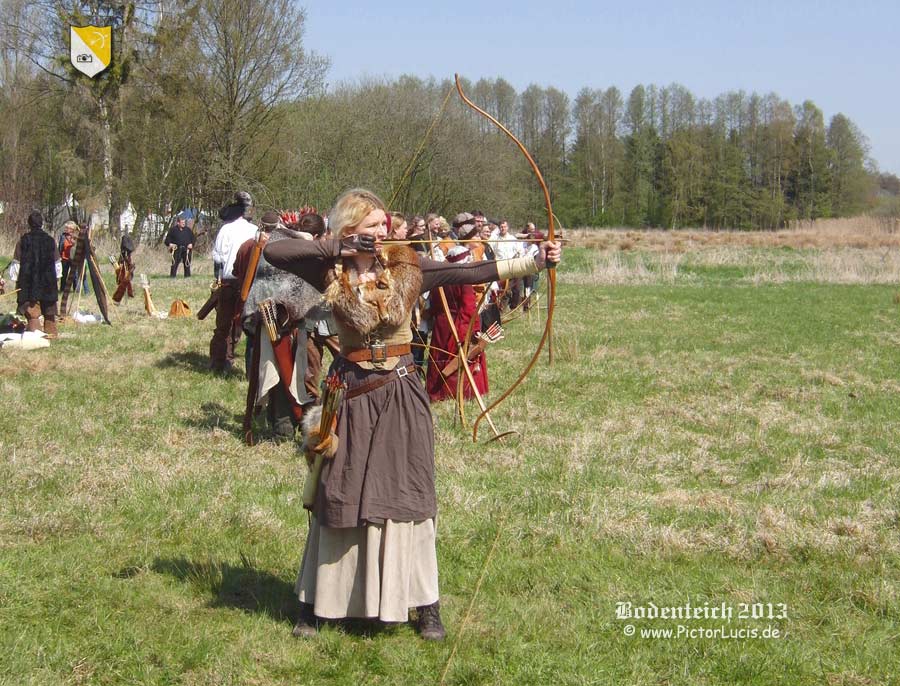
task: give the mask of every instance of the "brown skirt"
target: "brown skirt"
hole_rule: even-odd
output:
[[[434,476],[434,445],[433,424],[428,397],[418,375],[410,374],[343,402],[338,412],[336,432],[339,439],[337,452],[333,459],[326,460],[322,470],[313,511],[322,527],[351,528],[371,523],[398,522],[419,522],[436,517],[436,502]],[[394,371],[365,370],[339,356],[332,365],[331,372],[337,373],[349,390],[370,382],[376,376],[398,374]],[[412,355],[402,356],[398,366],[412,364]]]

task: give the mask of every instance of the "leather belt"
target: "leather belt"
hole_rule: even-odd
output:
[[[347,391],[344,396],[345,399],[350,399],[362,395],[415,372],[417,368],[415,364],[410,364],[404,367],[399,367],[392,370],[388,374],[381,375],[377,378],[367,383],[353,389]]]
[[[363,348],[342,352],[341,355],[350,361],[355,363],[362,362],[384,362],[390,357],[397,357],[411,353],[411,347],[408,343],[404,344],[388,345],[381,343],[376,343]]]

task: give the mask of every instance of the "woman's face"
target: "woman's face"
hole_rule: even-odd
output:
[[[404,220],[400,225],[396,227],[392,227],[391,232],[391,238],[398,240],[403,240],[407,238],[408,232],[408,224]]]
[[[372,236],[378,240],[382,240],[386,238],[388,233],[386,215],[384,211],[379,209],[374,209],[355,227],[348,230],[344,230],[343,235],[350,235],[355,234]]]

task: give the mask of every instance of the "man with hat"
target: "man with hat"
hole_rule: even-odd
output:
[[[467,231],[472,229],[475,225],[474,221],[474,217],[471,213],[463,212],[456,215],[453,220],[452,225],[453,231],[457,238],[462,238],[461,232],[463,231],[463,227],[466,227]]]
[[[484,224],[484,214],[476,210],[476,214],[464,213],[456,216],[455,220],[462,220],[457,229],[459,239],[468,251],[472,261],[476,263],[485,259],[485,243],[481,242],[481,229]],[[477,284],[473,286],[477,303],[480,299],[488,284]],[[467,243],[463,241],[472,241]]]
[[[240,295],[240,285],[233,272],[237,252],[243,243],[256,235],[257,227],[246,218],[252,213],[253,202],[249,193],[241,191],[235,194],[234,202],[222,208],[218,214],[224,222],[218,233],[213,248],[213,260],[221,262],[221,280],[216,308],[215,329],[210,344],[210,368],[215,372],[227,372],[233,368],[234,349],[241,337],[241,327],[239,318],[234,317]]]
[[[195,237],[191,229],[187,227],[184,217],[178,217],[164,239],[164,244],[169,248],[172,255],[172,262],[170,270],[170,277],[175,278],[177,274],[179,263],[184,265],[184,278],[191,277],[191,254]]]
[[[445,261],[448,253],[456,244],[456,240],[462,237],[460,234],[461,231],[469,232],[474,225],[473,220],[473,215],[467,212],[456,214],[452,221],[449,233],[444,232],[440,228],[438,234],[442,238],[435,248],[435,259],[441,261]]]
[[[464,213],[457,215],[454,219],[454,225],[459,241],[477,240],[480,236],[480,225],[475,221],[475,217],[468,213]],[[465,246],[471,251],[473,247],[478,246],[480,247],[480,243],[473,243]],[[475,258],[480,260],[480,257]]]
[[[51,339],[57,336],[56,317],[57,313],[58,285],[57,279],[61,276],[62,266],[54,239],[43,230],[43,217],[39,211],[32,211],[28,218],[29,231],[23,235],[15,247],[13,261],[10,266],[10,278],[16,281],[19,291],[17,295],[18,313],[27,317],[27,331],[44,331]],[[42,314],[44,318],[43,330],[39,318]]]

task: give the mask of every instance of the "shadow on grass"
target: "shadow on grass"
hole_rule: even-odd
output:
[[[374,638],[380,636],[390,636],[394,634],[403,626],[408,626],[408,624],[398,623],[385,623],[375,619],[345,619],[341,620],[331,620],[326,623],[336,627],[342,632],[360,638]]]
[[[197,594],[210,596],[209,606],[239,609],[249,613],[262,613],[277,621],[293,624],[298,619],[299,601],[294,592],[294,585],[270,573],[260,571],[253,567],[251,562],[242,556],[241,565],[235,565],[216,561],[194,562],[184,558],[156,558],[149,568],[154,572],[168,575],[192,587]],[[322,626],[331,626],[344,633],[363,638],[371,638],[396,632],[402,623],[385,624],[376,620],[356,619],[339,620],[321,620]],[[135,576],[143,570],[137,567],[127,567],[113,576],[125,579]]]
[[[209,368],[210,360],[208,355],[194,351],[178,352],[170,353],[153,364],[158,368],[165,369],[175,368],[210,375],[216,374]]]
[[[156,558],[150,567],[153,572],[168,575],[191,586],[198,594],[210,596],[209,606],[234,608],[253,613],[263,613],[275,620],[293,623],[297,619],[298,601],[294,594],[293,585],[274,575],[257,569],[245,558],[239,566],[217,561],[194,562],[185,558]]]
[[[209,430],[217,428],[233,435],[242,440],[244,435],[243,428],[243,414],[234,414],[232,410],[219,403],[209,402],[200,406],[201,416],[189,417],[182,420],[185,425],[195,428]]]

